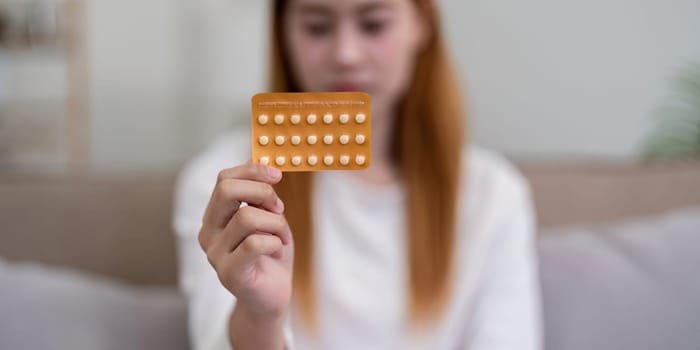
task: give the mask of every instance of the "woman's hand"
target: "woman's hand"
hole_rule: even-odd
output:
[[[239,313],[249,319],[278,321],[286,314],[291,298],[291,282],[293,259],[293,241],[291,231],[283,214],[284,206],[272,186],[281,180],[282,174],[278,169],[250,162],[244,165],[223,170],[219,173],[216,185],[205,213],[202,227],[199,233],[199,241],[207,256],[210,263],[216,271],[220,282],[237,298],[235,314]]]

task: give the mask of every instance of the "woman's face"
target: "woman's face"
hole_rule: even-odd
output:
[[[374,109],[384,114],[393,112],[398,100],[405,92],[412,77],[415,58],[426,37],[426,27],[412,0],[291,0],[284,16],[284,31],[287,52],[290,58],[295,79],[304,91],[364,91],[371,95]]]

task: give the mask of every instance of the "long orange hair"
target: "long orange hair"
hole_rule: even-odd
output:
[[[414,0],[419,12],[428,23],[430,36],[416,59],[414,76],[405,96],[401,99],[390,145],[392,159],[403,181],[407,195],[406,210],[408,273],[408,308],[414,324],[435,320],[444,309],[452,288],[456,214],[461,172],[461,157],[465,141],[464,112],[455,72],[450,64],[440,29],[437,12],[433,0]],[[293,300],[307,326],[312,330],[316,329],[316,296],[313,265],[314,239],[312,223],[312,173],[287,173],[275,189],[285,202],[286,216],[294,234],[295,256],[293,275]],[[289,59],[285,52],[283,29],[283,17],[287,0],[275,0],[272,9],[272,15],[270,75],[271,91],[284,92],[297,92],[301,90],[294,80]]]

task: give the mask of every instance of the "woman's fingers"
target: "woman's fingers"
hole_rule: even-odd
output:
[[[245,266],[254,261],[258,257],[264,255],[270,255],[280,250],[283,246],[282,241],[276,236],[264,234],[253,234],[246,237],[231,255],[231,259],[237,260],[234,265],[239,266]]]
[[[217,177],[217,182],[204,220],[215,227],[223,228],[239,207],[242,202],[265,208],[272,211],[282,210],[278,207],[281,203],[276,195],[272,186],[281,180],[283,174],[278,169],[260,164],[249,163],[220,171]]]
[[[283,246],[279,238],[276,236],[264,234],[253,234],[247,236],[236,249],[232,253],[223,255],[216,260],[218,267],[216,267],[217,273],[222,283],[235,289],[245,286],[242,275],[249,265],[262,255],[271,255],[279,251]]]
[[[209,226],[221,229],[224,228],[239,209],[242,202],[246,202],[250,205],[280,214],[283,212],[284,208],[283,204],[270,184],[247,180],[226,179],[218,183],[210,201],[208,209],[205,216],[205,221]]]
[[[280,170],[269,166],[253,163],[249,161],[246,164],[223,170],[219,172],[217,179],[217,184],[226,179],[238,179],[264,182],[272,185],[277,183],[282,179],[282,174]]]
[[[282,244],[289,244],[292,240],[291,233],[286,220],[282,215],[273,213],[254,207],[248,206],[240,209],[229,222],[225,229],[217,234],[218,237],[208,253],[214,260],[223,255],[235,251],[245,240],[248,236],[256,234],[268,234],[278,238]]]
[[[272,185],[280,181],[283,174],[277,169],[260,164],[249,162],[243,165],[223,170],[218,174],[217,183],[211,197],[203,219],[203,225],[199,235],[199,243],[206,252],[216,233],[224,229],[230,220],[240,207],[242,202],[277,213],[283,213],[284,205],[277,196]]]

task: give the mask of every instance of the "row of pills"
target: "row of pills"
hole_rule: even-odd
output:
[[[303,156],[292,156],[289,160],[293,166],[301,166],[304,160]],[[306,159],[307,164],[311,166],[315,166],[319,164],[319,158],[315,155],[308,155]],[[350,164],[351,158],[349,155],[342,155],[338,157],[338,163],[341,165],[346,166]],[[335,161],[335,157],[332,155],[325,155],[322,159],[323,164],[330,166],[334,165]],[[274,157],[274,163],[279,166],[284,166],[287,162],[287,157],[283,156]],[[355,155],[354,160],[355,164],[361,166],[365,164],[366,160],[365,155]],[[264,156],[259,159],[260,164],[269,165],[272,159],[268,156]]]
[[[343,134],[338,137],[338,143],[345,145],[349,144],[351,139],[350,135],[347,134]],[[269,144],[271,139],[268,135],[258,136],[258,142],[261,146],[265,146]],[[361,145],[365,143],[367,137],[363,134],[356,134],[354,138],[355,144]],[[276,145],[280,146],[284,145],[287,139],[284,135],[277,135],[273,140]],[[333,144],[335,137],[331,134],[327,134],[322,137],[322,142],[327,145]],[[298,135],[294,135],[289,138],[289,142],[293,145],[300,145],[302,141],[302,137]],[[306,138],[306,142],[310,145],[314,145],[318,143],[318,135],[308,135]]]
[[[289,117],[290,124],[297,125],[301,123],[302,119],[301,115],[297,114],[294,114]],[[274,124],[281,125],[285,122],[286,118],[284,114],[276,114],[273,119]],[[324,124],[332,124],[334,120],[334,115],[329,113],[323,114],[322,120]],[[271,118],[266,114],[262,114],[258,116],[258,123],[261,125],[267,125]],[[312,125],[317,122],[318,118],[317,114],[308,114],[305,119],[307,124]],[[354,121],[358,124],[363,124],[366,120],[366,115],[362,113],[359,113],[354,116]],[[347,124],[350,120],[350,114],[341,114],[337,117],[340,124]]]

